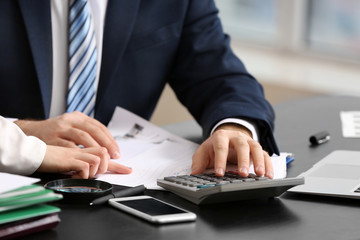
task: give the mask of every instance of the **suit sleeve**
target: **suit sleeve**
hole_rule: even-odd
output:
[[[0,172],[6,172],[16,174],[25,175],[29,175],[33,173],[38,169],[42,162],[45,155],[46,149],[46,144],[38,138],[31,136],[26,136],[17,125],[10,121],[0,116]]]
[[[235,56],[230,47],[230,39],[228,35],[224,34],[218,14],[217,8],[212,0],[203,0],[201,1],[190,1],[187,14],[185,19],[177,57],[173,70],[171,74],[170,83],[180,101],[186,106],[194,117],[203,128],[204,138],[208,137],[213,126],[218,122],[226,118],[240,118],[256,124],[259,131],[259,141],[263,148],[270,153],[279,153],[273,134],[274,122],[275,115],[271,106],[265,99],[262,87],[253,76],[249,74],[240,59]]]

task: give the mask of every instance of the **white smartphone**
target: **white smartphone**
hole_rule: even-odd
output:
[[[170,223],[188,221],[193,221],[196,219],[196,215],[193,213],[169,204],[149,196],[135,196],[133,197],[129,197],[117,198],[109,199],[109,204],[114,207],[122,210],[130,214],[132,214],[145,220],[155,223]]]

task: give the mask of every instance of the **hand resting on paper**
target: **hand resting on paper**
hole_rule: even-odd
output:
[[[69,154],[70,158],[68,159],[64,158],[58,158],[59,164],[63,164],[65,169],[71,166],[80,166],[79,164],[71,163],[69,159],[74,159],[80,160],[77,158],[71,158],[74,153],[74,149],[83,155],[83,152],[91,152],[96,155],[101,156],[98,164],[93,163],[89,176],[94,176],[94,174],[100,174],[109,171],[125,174],[131,173],[131,169],[125,166],[113,162],[109,160],[110,158],[115,159],[120,158],[120,151],[115,140],[105,126],[98,121],[82,113],[76,111],[71,113],[66,113],[56,117],[45,120],[38,121],[32,120],[18,120],[14,122],[16,124],[23,130],[25,134],[37,137],[44,141],[48,145],[67,147],[73,150],[69,150]],[[87,148],[97,148],[100,152],[105,150],[107,157],[103,157],[104,154],[96,154],[94,149],[91,149],[80,151],[79,144]],[[89,163],[89,158],[82,156],[81,161]],[[51,147],[50,147],[50,151],[57,151]],[[80,173],[82,176],[86,176],[87,174]],[[55,153],[51,157],[57,157]],[[58,148],[57,153],[61,152]]]
[[[225,172],[227,162],[234,164],[237,164],[239,175],[243,177],[247,177],[249,173],[249,168],[252,160],[254,167],[255,173],[260,176],[264,175],[270,178],[274,176],[271,160],[267,152],[263,150],[260,144],[252,138],[251,132],[246,128],[236,124],[224,124],[217,128],[213,134],[205,141],[200,146],[193,156],[192,170],[192,174],[202,173],[206,168],[213,168],[217,176],[223,176]]]
[[[57,172],[59,173],[74,172],[72,176],[74,178],[93,178],[98,172],[102,172],[104,170],[99,169],[101,162],[108,161],[107,170],[117,173],[131,173],[126,169],[128,168],[116,163],[109,161],[109,155],[106,149],[101,147],[83,148],[85,149],[75,148],[68,148],[56,146],[47,145],[46,153],[42,162],[40,166],[37,170],[39,172]]]

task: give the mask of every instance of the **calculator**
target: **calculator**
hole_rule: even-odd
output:
[[[298,185],[304,184],[304,178],[302,177],[277,179],[272,179],[262,176],[256,176],[255,174],[251,174],[247,177],[241,177],[235,172],[225,172],[225,175],[221,177],[216,176],[215,173],[191,175],[170,176],[157,180],[157,185],[158,185],[167,190],[198,205],[215,203],[262,198],[271,198],[279,196],[286,191],[291,188]]]

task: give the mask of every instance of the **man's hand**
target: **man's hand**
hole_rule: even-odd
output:
[[[66,113],[57,117],[41,121],[19,120],[14,122],[24,131],[26,135],[31,135],[39,138],[49,145],[68,147],[76,147],[79,145],[86,147],[105,147],[110,155],[111,158],[116,159],[120,158],[120,152],[115,140],[105,126],[98,121],[78,111],[70,113]]]
[[[243,177],[247,177],[249,173],[249,167],[251,162],[253,162],[255,172],[259,177],[264,175],[270,178],[273,178],[273,169],[270,157],[269,157],[268,153],[263,150],[260,144],[252,139],[252,136],[250,131],[240,125],[234,124],[224,124],[217,128],[215,132],[204,142],[200,146],[193,156],[192,170],[192,174],[202,173],[207,168],[211,168],[213,167],[217,176],[223,176],[225,172],[227,162],[237,164],[239,175]]]
[[[127,174],[131,173],[132,170],[124,166],[115,163],[109,160],[109,155],[106,149],[101,147],[85,148],[86,149],[74,148],[68,148],[48,145],[47,147],[45,156],[42,163],[37,171],[40,172],[59,172],[57,173],[75,172],[72,177],[75,178],[93,178],[97,174],[103,173],[107,171],[111,171],[116,173]]]

